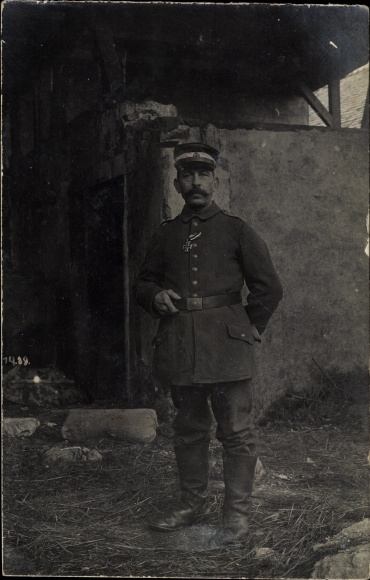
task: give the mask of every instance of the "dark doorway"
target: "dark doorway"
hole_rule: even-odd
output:
[[[74,295],[74,317],[77,325],[76,334],[77,349],[80,354],[78,380],[83,385],[91,400],[125,399],[125,375],[126,371],[124,335],[123,222],[124,205],[123,182],[118,179],[94,187],[70,200],[70,231],[71,257],[78,271],[77,282],[72,291]],[[78,296],[79,290],[83,296]],[[86,328],[80,328],[85,323]]]
[[[86,256],[88,308],[90,315],[90,329],[92,340],[92,353],[91,368],[95,370],[96,389],[94,395],[95,399],[121,398],[123,394],[125,374],[123,284],[123,184],[115,181],[91,190],[86,202]]]

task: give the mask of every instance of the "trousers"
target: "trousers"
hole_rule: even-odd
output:
[[[252,380],[241,380],[240,381],[188,386],[171,385],[172,400],[177,411],[173,425],[174,431],[174,449],[178,449],[193,445],[208,444],[211,436],[212,416],[209,401],[217,424],[216,437],[221,443],[227,455],[256,455],[257,441],[252,415],[253,405]]]

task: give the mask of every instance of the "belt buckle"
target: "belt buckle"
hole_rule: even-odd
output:
[[[203,306],[203,299],[201,298],[187,298],[187,309],[190,310],[202,310]]]

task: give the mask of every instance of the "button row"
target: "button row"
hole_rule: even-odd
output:
[[[194,272],[198,272],[198,268],[194,266],[190,269]],[[197,221],[193,221],[192,223],[196,228],[199,224],[199,222]],[[197,280],[192,280],[192,285],[195,286],[199,283],[198,282]],[[197,243],[195,242],[192,243],[192,248],[197,248]],[[197,298],[198,296],[198,294],[197,293],[193,293],[192,296],[193,298]],[[198,255],[196,254],[192,254],[192,258],[197,259],[198,257]],[[195,306],[196,305],[196,301],[193,305]]]

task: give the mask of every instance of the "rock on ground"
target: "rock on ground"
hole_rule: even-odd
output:
[[[3,432],[7,435],[13,437],[26,437],[31,436],[40,425],[40,421],[35,418],[3,418]]]
[[[102,455],[96,450],[91,450],[87,448],[75,447],[59,448],[61,447],[53,447],[45,453],[45,460],[49,460],[56,461],[60,460],[67,461],[98,461],[102,460]]]
[[[151,409],[71,409],[62,428],[62,434],[65,439],[75,442],[104,436],[113,437],[120,440],[125,440],[134,442],[149,443],[155,439],[156,435],[157,419],[155,411]]]
[[[322,544],[317,544],[313,547],[314,551],[329,549],[340,550],[339,552],[333,555],[327,555],[316,563],[314,569],[312,578],[323,579],[329,578],[332,579],[366,579],[370,577],[370,519],[367,518],[346,528]]]
[[[255,471],[255,480],[258,481],[263,478],[266,474],[267,473],[265,468],[260,459],[259,457],[257,460]]]
[[[255,557],[260,560],[268,560],[275,559],[277,556],[276,552],[272,549],[267,547],[262,547],[257,549],[255,553]]]
[[[325,542],[326,543],[316,544],[313,548],[315,552],[323,548],[336,547],[340,549],[348,548],[350,545],[368,542],[370,537],[370,518],[366,518],[342,530],[337,534]]]
[[[353,580],[358,579],[365,580],[370,577],[369,563],[370,559],[370,544],[362,544],[362,545],[345,550],[334,555],[326,556],[321,561],[316,562],[313,573],[312,578],[317,579],[341,579],[339,580],[349,579]]]

